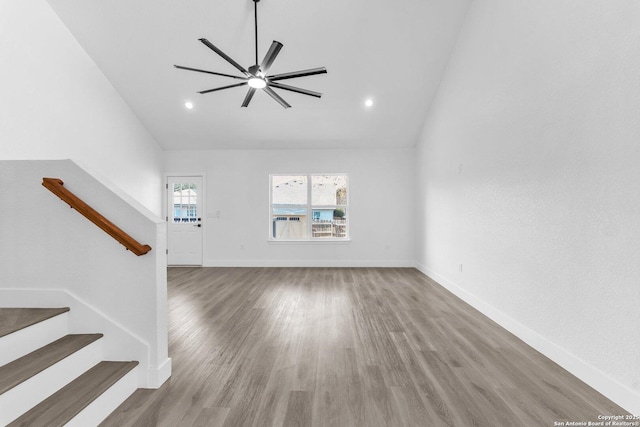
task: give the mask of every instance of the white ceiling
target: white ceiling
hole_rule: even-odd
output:
[[[320,99],[286,91],[276,91],[293,106],[286,110],[260,90],[247,108],[240,107],[247,90],[243,87],[201,95],[196,92],[239,82],[234,79],[175,69],[173,64],[238,75],[233,67],[197,40],[204,37],[246,68],[254,63],[253,0],[47,0],[61,19],[164,149],[301,148],[380,148],[411,147],[415,144],[461,25],[470,0],[263,0],[258,3],[259,55],[260,62],[274,39],[285,45],[269,71],[273,74],[325,66],[329,74],[290,79],[284,83],[324,93]],[[365,108],[364,102],[369,96],[376,102],[371,109]],[[188,99],[196,105],[192,111],[183,106]]]

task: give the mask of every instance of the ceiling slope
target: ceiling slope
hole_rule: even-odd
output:
[[[262,91],[256,94],[248,108],[240,108],[247,88],[236,88],[201,95],[196,92],[237,82],[229,78],[174,69],[174,64],[232,74],[238,73],[231,65],[197,40],[204,37],[246,68],[254,63],[253,1],[249,0],[192,0],[187,2],[166,0],[47,0],[55,12],[164,149],[398,148],[414,146],[463,21],[470,0],[401,0],[392,2],[379,0],[325,0],[321,1],[263,0],[258,4],[259,58],[263,57],[274,39],[285,45],[269,72],[274,74],[325,66],[329,73],[287,81],[292,85],[323,93],[321,99],[285,91],[280,93],[293,107],[285,110]],[[370,109],[363,106],[366,98],[373,98],[374,104]],[[186,101],[194,102],[190,111],[183,106]]]

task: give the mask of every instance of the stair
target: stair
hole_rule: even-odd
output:
[[[0,308],[0,426],[80,426],[85,427],[96,426],[105,418],[137,388],[138,382],[137,361],[102,361],[102,334],[70,334],[68,324],[68,308],[43,309],[27,308]]]

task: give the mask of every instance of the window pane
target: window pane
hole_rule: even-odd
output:
[[[333,237],[338,238],[345,238],[348,236],[347,229],[347,208],[341,207],[334,210],[334,214],[333,225],[334,225],[333,232]]]
[[[346,223],[347,225],[346,214],[346,208],[333,208],[325,209],[313,208],[312,236],[314,238],[343,238],[347,236]]]
[[[272,205],[307,205],[307,176],[272,176]]]
[[[304,239],[308,238],[307,233],[307,212],[306,207],[278,207],[274,206],[272,209],[271,228],[271,237],[275,239]]]
[[[347,189],[346,176],[342,175],[314,175],[312,178],[312,205],[317,206],[346,205],[347,197]]]
[[[174,183],[173,199],[174,209],[174,223],[185,222],[195,222],[198,216],[197,207],[197,186],[193,183]]]

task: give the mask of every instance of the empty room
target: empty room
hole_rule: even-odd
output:
[[[453,426],[640,426],[640,52],[640,4],[635,0],[587,1],[427,0],[373,1],[211,0],[175,1],[75,0],[1,0],[0,5],[0,359],[0,426],[334,426],[338,427]]]

